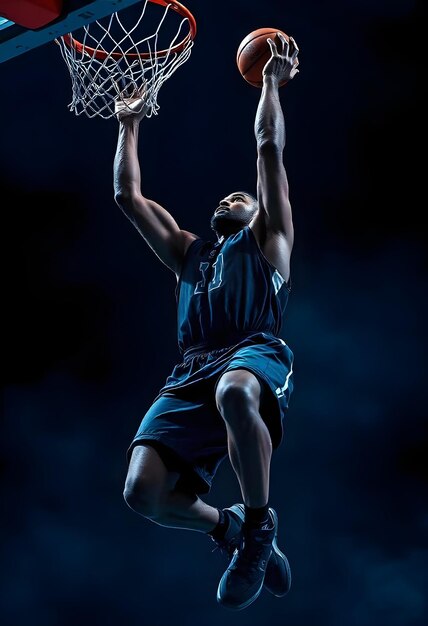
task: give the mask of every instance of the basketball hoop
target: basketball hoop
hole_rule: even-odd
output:
[[[84,26],[79,33],[67,33],[54,41],[60,46],[62,56],[68,67],[72,83],[72,100],[68,107],[77,115],[84,113],[91,118],[97,116],[107,119],[115,115],[115,102],[120,100],[127,106],[130,98],[143,96],[147,111],[146,117],[156,115],[159,109],[157,98],[160,87],[190,56],[196,31],[196,21],[190,11],[176,0],[142,0],[131,7]],[[164,7],[161,17],[156,6],[156,16],[149,15],[149,5],[155,4]],[[180,18],[178,25],[173,26],[173,19],[167,17],[174,11]]]

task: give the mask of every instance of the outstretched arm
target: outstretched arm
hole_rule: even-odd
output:
[[[297,67],[298,63],[297,56],[299,51],[293,38],[288,42],[282,34],[278,33],[274,41],[268,40],[272,54],[263,71],[263,86],[255,121],[255,132],[257,144],[257,170],[258,176],[257,189],[260,212],[264,216],[267,232],[284,236],[290,254],[293,243],[293,227],[288,182],[283,160],[283,152],[285,145],[285,128],[284,117],[280,102],[279,93],[280,83],[291,80],[298,72]]]
[[[144,118],[146,110],[141,99],[131,99],[125,104],[119,101],[116,106],[116,115],[119,122],[119,131],[113,169],[114,181],[114,197],[117,204],[142,236],[161,261],[178,276],[187,247],[196,236],[186,231],[181,230],[170,213],[157,203],[143,196],[141,192],[141,175],[138,154],[138,141],[140,121]]]

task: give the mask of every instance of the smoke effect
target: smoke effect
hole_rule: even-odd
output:
[[[221,6],[192,5],[201,28],[190,60],[161,88],[159,115],[141,126],[142,185],[148,194],[170,210],[182,227],[211,240],[209,219],[219,199],[237,188],[255,190],[255,149],[253,123],[259,92],[244,83],[234,65],[234,50],[244,35],[260,25],[276,24],[294,36],[301,49],[299,76],[281,92],[287,127],[286,161],[297,236],[292,258],[292,291],[282,335],[295,353],[295,387],[286,419],[284,440],[272,460],[271,503],[279,513],[279,544],[289,557],[294,578],[290,595],[279,600],[264,592],[250,608],[234,614],[216,604],[216,587],[227,563],[204,534],[160,527],[130,511],[122,497],[126,468],[125,453],[142,417],[177,360],[174,275],[162,266],[113,202],[112,166],[117,134],[117,123],[73,118],[67,108],[70,83],[55,46],[44,46],[1,65],[3,83],[13,87],[13,95],[2,99],[3,298],[4,414],[1,444],[2,534],[1,622],[6,626],[71,626],[83,621],[96,626],[198,626],[269,624],[275,626],[421,626],[427,622],[427,476],[426,295],[427,261],[425,233],[421,220],[422,167],[414,149],[421,130],[422,10],[421,3],[304,2],[290,8],[272,0],[263,4],[234,2],[224,23]],[[241,500],[237,480],[226,460],[206,501],[220,508]]]

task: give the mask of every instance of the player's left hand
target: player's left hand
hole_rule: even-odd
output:
[[[275,40],[268,38],[267,40],[271,50],[271,57],[263,69],[263,76],[272,76],[277,79],[278,83],[291,80],[299,71],[297,67],[299,63],[298,58],[299,49],[294,39],[290,36],[289,41],[280,33],[276,33]]]

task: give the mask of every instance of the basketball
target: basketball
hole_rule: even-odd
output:
[[[271,38],[274,42],[276,33],[280,32],[288,42],[289,37],[286,33],[279,29],[269,28],[260,28],[251,32],[243,39],[238,48],[236,60],[239,71],[245,80],[252,85],[261,88],[263,84],[262,70],[271,56],[271,51],[267,38]],[[287,81],[283,81],[278,85],[283,86]]]

